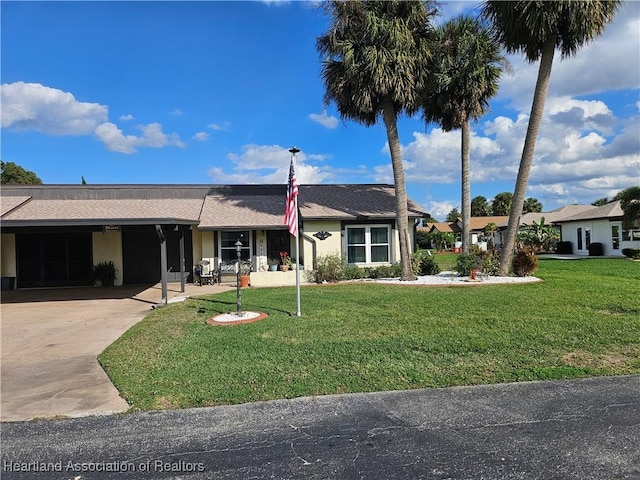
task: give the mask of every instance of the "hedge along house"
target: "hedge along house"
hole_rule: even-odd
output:
[[[118,270],[116,284],[155,284],[164,277],[169,281],[191,281],[193,264],[205,259],[213,266],[236,258],[236,240],[242,241],[241,257],[252,262],[252,285],[290,284],[294,282],[295,275],[274,275],[267,272],[269,259],[279,258],[281,252],[293,252],[292,238],[283,223],[286,192],[286,185],[39,185],[35,186],[3,185],[1,193],[1,276],[15,280],[14,287],[19,288],[89,285],[92,266],[103,261],[114,261]],[[393,185],[300,185],[299,204],[301,265],[310,270],[316,257],[332,253],[344,255],[350,263],[361,265],[391,264],[399,261],[399,244],[395,221],[395,198]],[[409,215],[414,224],[427,213],[409,200]],[[415,227],[410,233],[410,245],[415,243]]]

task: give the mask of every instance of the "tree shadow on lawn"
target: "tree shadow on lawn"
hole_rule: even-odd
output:
[[[198,297],[196,298],[189,298],[193,302],[205,302],[207,303],[206,307],[199,306],[198,313],[203,313],[223,314],[236,311],[237,302],[225,301],[203,297]],[[257,306],[255,309],[252,305],[251,311],[258,311],[266,313],[275,312],[281,313],[290,316],[295,316],[295,313],[287,310],[277,308]]]

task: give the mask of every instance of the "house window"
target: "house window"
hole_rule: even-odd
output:
[[[347,259],[348,263],[388,263],[390,258],[390,237],[389,226],[361,226],[347,227],[346,231],[347,241]]]
[[[225,262],[237,260],[237,256],[235,243],[239,240],[242,242],[243,246],[241,250],[241,260],[250,260],[250,238],[249,231],[224,231],[220,233],[220,255],[221,261]]]
[[[613,250],[619,250],[620,248],[620,225],[611,225],[611,230],[612,246]]]

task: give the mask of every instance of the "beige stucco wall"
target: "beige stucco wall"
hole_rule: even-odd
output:
[[[214,236],[217,232],[209,231],[201,231],[194,229],[193,234],[193,245],[194,243],[193,259],[195,264],[202,260],[207,260],[210,262],[208,266],[205,266],[203,273],[208,273],[207,268],[211,270],[215,269],[216,265],[217,265],[216,260],[217,253],[214,249]]]
[[[0,259],[1,263],[0,268],[2,277],[16,277],[17,273],[16,260],[16,255],[15,234],[1,234],[0,239]]]
[[[123,284],[123,266],[122,243],[122,236],[121,232],[110,231],[105,233],[101,232],[93,232],[92,236],[93,250],[93,264],[95,265],[101,262],[112,261],[115,263],[117,270],[116,275],[116,279],[114,284],[118,286]]]
[[[315,241],[316,249],[316,258],[330,254],[342,254],[342,244],[341,225],[340,221],[304,221],[304,235],[310,237]],[[313,242],[305,238],[300,250],[305,262],[305,268],[309,269],[313,268]],[[331,236],[322,241],[312,236],[319,231],[325,231],[331,233]]]

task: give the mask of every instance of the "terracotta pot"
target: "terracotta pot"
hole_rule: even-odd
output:
[[[280,265],[279,267],[280,271],[281,271],[285,272],[289,270],[289,265]]]
[[[243,288],[248,287],[248,286],[250,282],[250,275],[241,275],[240,278],[240,284],[241,288]]]

